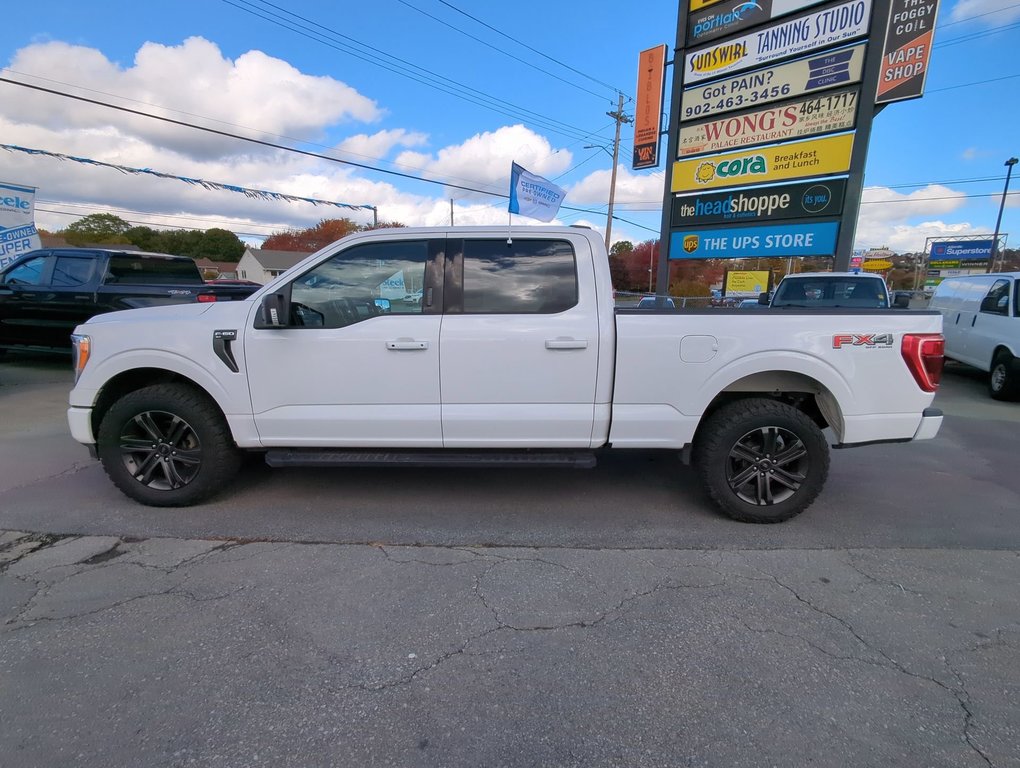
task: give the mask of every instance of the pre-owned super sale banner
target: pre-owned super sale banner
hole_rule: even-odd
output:
[[[41,248],[41,242],[34,221],[34,200],[36,188],[0,182],[0,269],[22,254]]]
[[[835,92],[737,116],[725,116],[702,122],[682,125],[679,134],[678,157],[717,152],[847,130],[854,127],[857,108],[857,89]]]
[[[673,164],[672,192],[685,192],[706,189],[762,184],[770,182],[844,173],[849,170],[853,138],[853,133],[832,136],[697,159],[678,160]]]
[[[850,0],[845,3],[783,22],[736,38],[732,38],[687,54],[684,59],[684,83],[688,84],[717,77],[863,36],[868,33],[871,13],[871,0]]]
[[[865,44],[858,45],[810,57],[687,89],[681,96],[681,122],[774,102],[838,86],[856,83],[861,80],[864,62]]]

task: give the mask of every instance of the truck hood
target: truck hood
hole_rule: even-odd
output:
[[[106,313],[94,316],[79,328],[104,324],[129,322],[135,324],[148,321],[161,322],[190,321],[200,316],[217,306],[218,302],[204,303],[178,304],[155,307],[139,308]]]

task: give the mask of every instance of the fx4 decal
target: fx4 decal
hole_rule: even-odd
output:
[[[833,349],[840,349],[847,346],[854,347],[877,348],[892,347],[894,343],[894,339],[892,334],[885,333],[881,334],[837,334],[833,336]]]

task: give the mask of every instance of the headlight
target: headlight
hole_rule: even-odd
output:
[[[72,334],[74,381],[76,384],[89,360],[91,351],[91,337],[84,335]]]

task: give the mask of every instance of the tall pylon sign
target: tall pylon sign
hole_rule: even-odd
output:
[[[669,259],[831,256],[836,270],[846,270],[850,265],[873,117],[889,102],[922,97],[939,0],[844,0],[824,3],[814,0],[682,0],[678,15],[667,139],[658,292],[667,292]]]

